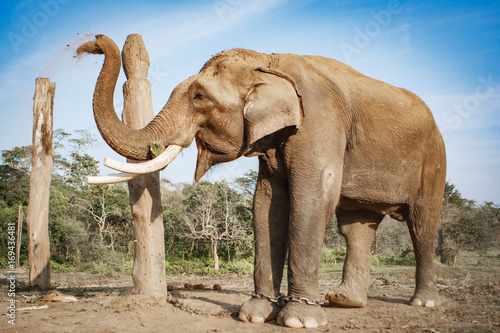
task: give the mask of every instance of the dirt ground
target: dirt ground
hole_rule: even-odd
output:
[[[49,306],[48,308],[28,311],[24,310],[16,312],[15,326],[9,324],[5,309],[9,306],[7,271],[0,271],[0,306],[3,310],[0,319],[0,332],[281,332],[294,330],[278,326],[274,320],[261,325],[239,322],[236,315],[240,305],[249,298],[253,287],[252,277],[243,275],[190,276],[169,277],[168,284],[174,287],[169,297],[158,298],[141,296],[134,293],[132,279],[128,276],[103,276],[80,273],[62,274],[52,274],[54,290],[47,292],[40,292],[19,286],[16,295],[16,308]],[[369,303],[364,309],[342,309],[325,305],[324,310],[328,319],[328,326],[307,330],[313,332],[337,332],[341,331],[364,332],[500,332],[500,266],[483,266],[438,267],[439,286],[443,305],[436,308],[417,308],[408,306],[408,301],[412,294],[414,281],[412,267],[373,267],[372,272],[372,282],[369,292]],[[323,296],[340,282],[341,267],[321,269],[320,291]],[[44,295],[73,295],[77,302],[47,302],[40,299]],[[184,284],[201,284],[212,289],[214,284],[219,284],[223,290],[185,290]],[[27,272],[19,272],[17,282],[27,283]]]

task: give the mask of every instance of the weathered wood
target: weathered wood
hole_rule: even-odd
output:
[[[164,231],[162,213],[159,172],[156,172],[128,181],[131,206],[134,219],[133,224],[135,244],[135,255],[132,275],[136,292],[147,294],[167,294],[165,263]],[[149,66],[149,57],[140,35],[129,35],[122,50],[123,66],[128,80],[123,85],[124,103],[124,110],[122,116],[124,123],[133,128],[138,129],[142,128],[152,120],[154,115],[151,93],[151,86],[147,78]]]
[[[20,256],[21,246],[22,228],[24,215],[22,207],[22,204],[19,205],[18,214],[18,218],[16,244],[15,268],[20,268]]]
[[[55,83],[51,83],[48,78],[37,78],[34,99],[34,105],[33,112],[34,116],[33,137],[33,153],[30,180],[29,202],[27,212],[29,274],[30,286],[44,288],[50,287],[50,248],[48,228],[49,198],[52,164],[53,107],[55,90]]]

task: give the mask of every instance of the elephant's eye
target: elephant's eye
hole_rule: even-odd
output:
[[[192,102],[194,107],[195,108],[201,111],[201,110],[205,110],[207,111],[211,109],[214,105],[210,98],[204,95],[203,92],[198,92],[200,93],[196,93],[194,97]]]

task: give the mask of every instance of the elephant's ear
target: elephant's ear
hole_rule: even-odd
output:
[[[246,98],[244,110],[245,125],[248,145],[250,147],[257,141],[284,128],[294,126],[299,130],[302,116],[301,97],[296,88],[296,84],[292,77],[285,73],[274,69],[266,68],[255,68],[259,78],[257,82],[250,91]]]

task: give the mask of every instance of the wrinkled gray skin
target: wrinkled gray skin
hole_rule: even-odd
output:
[[[347,253],[341,285],[326,296],[331,304],[346,307],[362,307],[366,305],[369,279],[369,250],[372,237],[385,214],[407,223],[413,243],[416,260],[416,288],[410,304],[418,306],[431,306],[440,304],[433,261],[434,235],[444,189],[446,164],[444,144],[431,112],[419,98],[410,92],[365,76],[348,66],[334,60],[317,56],[300,56],[293,54],[263,54],[248,50],[238,49],[223,52],[211,58],[197,75],[190,77],[176,87],[164,108],[148,126],[141,130],[132,130],[120,122],[113,107],[113,95],[121,64],[119,50],[112,40],[102,35],[80,47],[79,52],[105,54],[105,61],[96,85],[93,104],[96,123],[103,137],[112,148],[125,157],[138,160],[148,160],[150,144],[189,146],[195,138],[199,152],[195,178],[197,182],[214,164],[231,161],[241,156],[259,156],[259,176],[254,200],[255,258],[255,291],[272,296],[279,296],[286,254],[288,253],[288,295],[318,300],[318,273],[326,223],[333,213],[337,214],[340,232],[347,240]],[[326,317],[321,306],[290,302],[281,308],[264,299],[253,298],[242,305],[238,318],[244,321],[259,322],[275,319],[282,325],[290,327],[315,327],[326,325]]]

